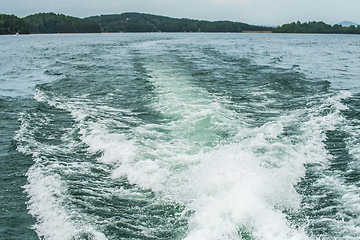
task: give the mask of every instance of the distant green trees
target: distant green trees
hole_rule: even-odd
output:
[[[95,22],[88,19],[82,19],[61,14],[49,13],[38,13],[25,17],[24,20],[29,24],[31,33],[97,33],[101,32],[101,28],[98,23]]]
[[[18,33],[23,34],[28,34],[30,33],[30,29],[28,23],[14,15],[0,14],[0,34],[14,34]]]
[[[337,24],[333,26],[330,25],[320,21],[318,22],[314,21],[310,22],[306,22],[302,23],[298,21],[299,22],[288,23],[290,24],[285,24],[274,29],[273,30],[274,33],[313,33],[340,34],[360,34],[360,26],[356,27],[355,26],[345,27],[342,26]]]
[[[224,21],[209,21],[186,19],[187,18],[180,19],[148,14],[134,12],[118,14],[94,16],[83,19],[78,18],[61,14],[56,14],[52,13],[41,13],[30,15],[22,19],[12,15],[0,14],[0,34],[31,33],[89,33],[112,32],[233,32],[256,31],[271,31],[275,33],[308,33],[353,34],[360,34],[360,25],[356,27],[355,26],[345,27],[338,25],[330,25],[320,21],[304,22],[295,22],[279,26],[275,28],[252,25],[240,22]]]
[[[216,22],[185,19],[179,19],[155,15],[139,13],[122,13],[124,14],[105,15],[89,17],[86,19],[90,19],[100,24],[103,32],[240,32],[245,30],[250,31],[270,31],[271,28],[256,26],[238,22],[224,21],[214,21]]]

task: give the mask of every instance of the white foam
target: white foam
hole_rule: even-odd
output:
[[[68,206],[67,182],[63,180],[61,174],[71,174],[85,172],[91,167],[91,163],[70,162],[62,163],[55,158],[47,157],[72,153],[79,144],[70,137],[76,129],[61,129],[65,132],[61,138],[64,142],[60,145],[54,146],[36,140],[35,136],[37,131],[41,128],[51,123],[52,119],[48,116],[32,112],[20,115],[21,126],[15,137],[18,143],[18,151],[33,156],[34,164],[27,173],[28,183],[24,188],[29,197],[28,205],[29,213],[36,218],[36,223],[33,228],[40,238],[52,240],[63,239],[83,239],[85,236],[92,239],[102,240],[107,239],[104,234],[95,229],[81,213],[75,211]],[[39,101],[44,102],[61,109],[66,109],[64,103],[55,98],[51,98],[38,89],[35,95],[35,99]]]
[[[188,78],[168,70],[163,71],[164,67],[158,68],[154,65],[148,65],[148,70],[152,76],[151,80],[156,87],[157,101],[151,106],[169,118],[168,122],[156,127],[166,129],[172,141],[166,141],[162,135],[154,135],[153,148],[141,147],[135,163],[122,165],[114,172],[113,177],[126,176],[131,182],[145,188],[149,188],[161,195],[166,199],[180,203],[187,207],[185,211],[195,212],[189,219],[189,232],[186,239],[239,239],[239,229],[245,227],[256,239],[308,239],[303,230],[295,230],[286,219],[282,211],[286,209],[298,209],[301,198],[296,192],[294,186],[305,173],[304,163],[314,160],[308,157],[323,157],[323,145],[320,145],[320,151],[309,142],[302,142],[294,146],[291,141],[281,136],[284,127],[281,121],[268,123],[258,128],[247,128],[243,118],[226,108],[227,101],[192,85]],[[210,135],[220,131],[230,133],[228,141],[234,143],[209,147],[189,138],[189,134],[198,134],[194,128],[197,122],[201,122],[206,118],[211,119],[203,124],[200,132],[207,131]],[[137,136],[144,133],[146,140],[149,130],[154,128],[154,124],[142,126],[136,129]],[[155,159],[146,159],[146,154],[151,155]],[[207,141],[216,143],[216,137]]]
[[[318,104],[318,99],[309,99],[316,107],[294,111],[258,128],[251,128],[247,123],[248,119],[227,109],[227,100],[207,92],[193,85],[192,80],[169,67],[148,63],[147,68],[155,87],[156,101],[151,106],[170,120],[161,126],[145,125],[135,129],[137,136],[142,137],[148,147],[140,146],[136,163],[120,167],[114,172],[113,177],[126,176],[134,183],[157,192],[165,198],[184,204],[187,211],[194,212],[189,221],[188,239],[236,239],[239,235],[239,229],[244,227],[257,239],[308,239],[304,231],[291,226],[282,212],[287,208],[295,211],[299,208],[301,197],[293,188],[306,173],[304,164],[315,163],[325,166],[330,158],[325,146],[326,131],[336,129],[344,120],[340,112],[348,107],[340,102],[351,95],[346,90],[324,99],[323,104]],[[198,121],[204,127],[200,132],[207,132],[208,136],[219,130],[230,133],[226,143],[209,148],[199,143],[198,138],[187,137],[197,135],[194,127]],[[287,137],[283,135],[285,127],[298,127],[299,135]],[[161,128],[167,131],[167,134],[155,132],[153,128]],[[268,102],[256,103],[264,109]],[[152,159],[146,159],[146,154],[150,155]],[[174,141],[166,141],[166,136]],[[205,140],[215,142],[215,138]],[[324,110],[329,109],[328,113],[324,115]],[[153,139],[148,138],[153,133]]]
[[[312,169],[319,178],[314,184],[319,188],[326,189],[331,193],[339,195],[337,199],[338,203],[336,207],[337,211],[336,218],[329,218],[315,219],[312,221],[319,222],[324,221],[336,232],[341,236],[345,236],[350,239],[356,239],[360,234],[359,217],[349,218],[348,212],[353,212],[356,216],[360,209],[360,202],[358,201],[359,191],[357,186],[351,183],[346,183],[341,171],[329,170],[330,161],[333,157],[325,150],[326,131],[331,130],[345,130],[351,135],[357,132],[343,116],[341,111],[349,109],[341,101],[352,96],[349,91],[340,91],[339,93],[331,95],[324,99],[322,104],[315,108],[312,108],[309,115],[310,117],[309,121],[303,124],[303,138],[307,138],[311,139],[308,146],[310,157],[321,164]],[[322,160],[316,159],[318,155],[312,156],[314,152],[319,152],[319,149],[322,149],[323,155]],[[347,144],[349,149],[355,149],[349,140]],[[322,198],[327,196],[321,195],[313,195],[312,198]],[[348,167],[350,172],[354,168],[351,162]],[[321,209],[325,212],[329,209]],[[322,113],[326,110],[327,114]],[[351,150],[348,153],[353,154]]]
[[[44,169],[44,167],[39,167],[39,163],[37,163],[31,167],[27,174],[28,178],[28,183],[25,187],[25,190],[30,197],[28,204],[29,213],[37,218],[37,223],[33,227],[39,237],[51,240],[66,239],[74,239],[73,237],[79,234],[86,233],[94,237],[94,239],[101,240],[108,239],[102,234],[89,225],[83,223],[80,225],[72,220],[71,216],[64,207],[63,201],[66,190],[66,186],[62,185],[61,177],[56,174],[50,175],[46,172],[50,169]]]
[[[131,184],[136,184],[141,188],[150,189],[166,201],[174,201],[185,206],[184,216],[191,212],[189,219],[189,228],[186,239],[238,239],[242,231],[246,231],[256,239],[309,239],[303,229],[291,225],[283,211],[289,209],[296,211],[300,208],[301,197],[293,188],[306,173],[304,164],[311,163],[325,165],[330,157],[325,147],[325,131],[334,129],[344,120],[340,112],[347,108],[340,100],[350,96],[346,91],[328,98],[321,104],[316,103],[314,107],[293,112],[268,122],[259,127],[251,127],[251,119],[228,109],[229,100],[206,91],[192,84],[191,77],[174,70],[171,64],[159,66],[154,63],[148,63],[147,70],[152,77],[150,80],[155,87],[155,97],[149,107],[162,114],[164,121],[160,124],[143,124],[126,132],[113,132],[106,126],[119,123],[111,118],[116,109],[107,108],[95,103],[87,102],[85,96],[74,99],[62,99],[50,98],[38,91],[34,97],[39,101],[44,101],[53,106],[69,111],[78,125],[81,140],[89,146],[89,151],[102,153],[98,160],[107,164],[113,164],[116,168],[111,175],[113,179],[126,177]],[[58,237],[69,226],[68,236],[79,234],[62,205],[53,195],[64,193],[60,178],[49,178],[37,170],[29,172],[29,183],[27,190],[31,197],[30,210],[34,216],[39,216],[40,223],[35,226],[40,236]],[[358,202],[353,199],[355,195],[349,191],[342,196],[349,209],[358,210]],[[298,127],[299,136],[284,137],[285,127]],[[130,191],[122,189],[115,194],[137,197]],[[268,102],[259,102],[258,105],[265,109]],[[40,188],[45,189],[45,196],[38,192]],[[345,226],[352,227],[357,231],[354,223]],[[324,109],[329,109],[329,114],[323,114]],[[220,143],[224,138],[222,134],[228,135],[224,142]],[[98,233],[99,239],[105,236]],[[90,122],[89,117],[96,120]],[[85,224],[81,229],[87,229]]]

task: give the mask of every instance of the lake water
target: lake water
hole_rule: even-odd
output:
[[[0,36],[0,239],[30,239],[69,240],[92,239],[179,239],[194,240],[251,239],[360,239],[360,36],[352,35],[250,34],[154,34],[70,34],[14,36]]]

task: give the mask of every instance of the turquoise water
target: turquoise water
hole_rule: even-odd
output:
[[[243,34],[153,34],[105,34],[0,36],[0,42],[3,50],[0,54],[0,185],[0,239],[195,239],[360,239],[360,126],[360,94],[360,36],[330,35]]]

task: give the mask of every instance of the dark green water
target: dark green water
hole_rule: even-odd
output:
[[[0,63],[0,239],[9,239],[207,239],[360,239],[360,127],[360,81],[360,38],[356,36],[331,35],[233,34],[83,34],[79,35],[54,35],[0,36],[2,49]]]

